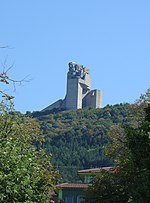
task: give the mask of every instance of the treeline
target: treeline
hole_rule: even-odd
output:
[[[46,152],[52,154],[52,162],[55,167],[58,168],[62,176],[62,181],[73,182],[71,181],[80,181],[77,175],[77,171],[83,169],[88,168],[92,168],[105,166],[109,166],[113,164],[112,160],[109,160],[105,157],[104,152],[105,147],[109,142],[108,133],[111,126],[120,124],[123,126],[127,126],[131,124],[133,120],[133,114],[131,114],[131,105],[127,103],[124,104],[108,105],[102,109],[98,109],[88,108],[77,110],[73,110],[55,113],[44,112],[33,112],[32,115],[35,118],[39,120],[45,141],[42,146],[46,149]],[[30,115],[29,111],[27,114]]]

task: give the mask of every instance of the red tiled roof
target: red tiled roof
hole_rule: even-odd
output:
[[[113,171],[116,169],[113,167],[103,167],[99,168],[95,168],[91,169],[79,170],[78,173],[96,173],[104,171]]]
[[[88,184],[72,183],[63,183],[58,185],[57,186],[57,187],[66,188],[88,188]]]

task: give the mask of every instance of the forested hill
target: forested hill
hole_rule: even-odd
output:
[[[107,159],[104,155],[104,149],[108,142],[107,134],[111,126],[115,124],[120,124],[127,125],[130,121],[131,118],[128,117],[129,114],[130,104],[124,103],[126,104],[118,104],[112,106],[108,105],[102,109],[93,109],[91,108],[87,109],[73,110],[55,113],[44,112],[35,112],[31,115],[40,121],[40,122],[46,142],[44,144],[45,149],[46,147],[47,152],[52,154],[52,162],[59,170],[62,175],[62,181],[68,181],[66,182],[74,181],[74,182],[78,180],[77,171],[81,169],[91,168],[95,167],[108,166],[112,165],[111,161]]]

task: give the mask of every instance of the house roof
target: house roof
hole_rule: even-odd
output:
[[[86,173],[96,173],[104,171],[113,171],[116,169],[113,167],[103,167],[99,168],[95,168],[91,169],[79,170],[78,172],[79,174]]]
[[[64,183],[57,185],[57,187],[66,188],[77,188],[75,189],[82,188],[86,188],[84,189],[88,188],[88,184],[72,183]]]

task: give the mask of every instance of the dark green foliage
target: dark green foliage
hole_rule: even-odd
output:
[[[49,112],[34,112],[33,116],[37,118],[40,122],[46,142],[45,142],[43,147],[45,147],[48,153],[52,153],[52,162],[60,171],[62,175],[63,181],[78,181],[77,171],[84,168],[92,168],[112,165],[112,161],[104,156],[104,147],[108,144],[109,140],[107,135],[109,130],[112,125],[117,124],[128,125],[129,121],[128,118],[130,106],[129,104],[118,104],[113,106],[107,105],[105,108],[101,109],[86,108],[75,111],[75,110],[66,111],[52,114],[49,114]]]
[[[149,120],[150,116],[150,107],[145,109],[146,111],[146,115],[145,119],[139,127],[135,128],[131,127],[127,127],[125,130],[125,135],[121,147],[125,149],[121,151],[123,152],[119,158],[115,163],[116,163],[115,167],[116,171],[115,173],[109,172],[105,172],[100,174],[99,176],[95,177],[93,185],[89,189],[87,193],[87,202],[94,203],[100,203],[98,202],[105,203],[120,202],[145,203],[149,203],[150,197],[150,124]],[[120,149],[120,145],[119,148],[115,139],[113,141],[113,146],[116,150]],[[109,155],[114,155],[115,150],[111,150]],[[111,146],[109,149],[110,150]]]
[[[132,181],[129,186],[130,192],[130,194],[132,198],[132,202],[147,203],[149,202],[150,198],[150,122],[146,121],[144,122],[143,122],[142,126],[136,129],[131,128],[127,129],[126,136],[126,141],[125,145],[127,146],[128,152],[128,159],[126,155],[125,158],[126,162],[122,162],[125,163],[125,167],[129,167],[128,175],[131,179],[132,176]],[[130,172],[134,170],[134,175]]]
[[[126,191],[126,184],[127,180],[123,179],[122,176],[119,176],[118,173],[114,172],[101,172],[100,174],[94,177],[94,181],[92,185],[90,186],[89,187],[87,192],[86,193],[86,202],[89,203],[127,203],[128,197],[128,193],[124,191]]]
[[[150,105],[149,103],[147,108],[145,108],[145,120],[149,122],[150,122]]]

